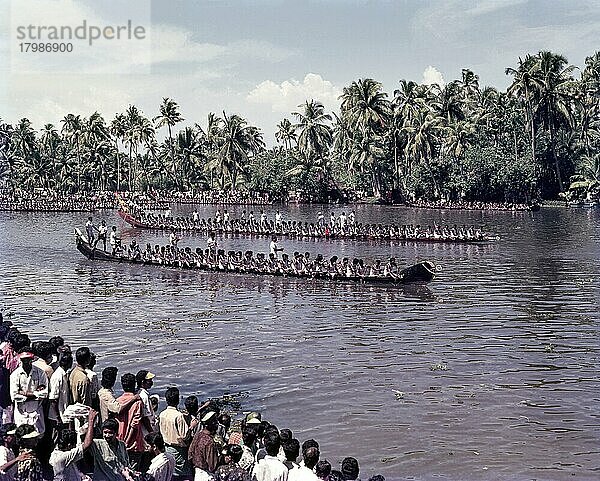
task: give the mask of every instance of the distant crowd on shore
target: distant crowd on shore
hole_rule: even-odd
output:
[[[252,412],[235,420],[235,413],[224,411],[219,400],[200,401],[195,395],[186,396],[180,411],[182,396],[177,386],[170,386],[164,392],[165,408],[160,411],[161,397],[150,393],[156,376],[148,369],[120,375],[121,395],[114,393],[119,371],[115,366],[104,366],[99,377],[96,367],[97,356],[85,345],[73,351],[60,336],[34,342],[9,321],[4,321],[0,312],[0,481],[82,481],[91,479],[95,481],[351,481],[359,480],[360,470],[357,458],[347,457],[335,466],[323,458],[318,442],[313,439],[299,441],[290,429],[278,427],[262,418],[261,413]],[[382,475],[371,476],[368,481],[385,481]]]
[[[163,210],[168,208],[170,204],[198,204],[265,205],[271,203],[267,194],[253,192],[216,190],[189,192],[183,192],[160,190],[152,190],[147,192],[125,191],[117,193],[110,191],[97,191],[70,193],[48,189],[38,189],[34,192],[16,188],[18,189],[0,189],[0,211],[81,212],[91,212],[97,210],[118,208],[120,204],[118,198],[134,202],[148,210]]]
[[[539,205],[532,203],[527,204],[510,202],[491,202],[469,201],[456,201],[438,200],[434,201],[424,200],[417,200],[410,203],[408,206],[420,208],[438,209],[461,210],[490,210],[513,211],[526,211],[535,209],[535,206],[539,207]]]
[[[126,191],[116,193],[112,191],[95,191],[71,193],[49,189],[38,189],[31,191],[18,188],[12,189],[5,188],[0,190],[0,211],[59,211],[63,212],[84,211],[119,208],[118,196],[125,200],[133,200],[140,206],[148,210],[165,210],[172,204],[237,205],[268,205],[273,203],[268,194],[264,193],[235,190],[218,190],[188,191],[184,192],[168,190]],[[522,211],[535,209],[536,204],[527,204],[507,202],[500,203],[492,202],[445,201],[441,200],[435,201],[417,200],[407,205],[411,207],[441,209]]]

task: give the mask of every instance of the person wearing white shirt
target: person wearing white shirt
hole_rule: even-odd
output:
[[[193,213],[192,216],[194,222],[198,222],[199,218],[199,215],[196,209]]]
[[[310,447],[303,452],[303,462],[297,469],[291,470],[288,477],[288,481],[320,481],[313,470],[319,460],[320,454],[318,448],[314,447]]]
[[[255,464],[252,470],[252,479],[256,481],[288,481],[288,469],[277,457],[280,446],[280,440],[279,433],[274,431],[266,431],[264,438],[264,444],[266,455]]]
[[[59,360],[59,366],[53,374],[50,380],[49,397],[50,403],[48,417],[55,424],[65,424],[69,423],[69,419],[65,417],[64,413],[69,403],[69,391],[68,376],[67,372],[72,368],[73,362],[73,356],[69,353],[63,353]]]
[[[17,472],[17,464],[19,461],[17,460],[13,451],[13,447],[15,443],[15,436],[16,426],[11,423],[0,426],[0,481],[14,481],[14,477]]]
[[[52,467],[54,475],[53,481],[77,481],[90,480],[90,478],[82,473],[77,466],[77,462],[83,458],[84,451],[88,449],[93,443],[94,422],[97,412],[90,408],[88,416],[88,425],[86,435],[82,444],[77,445],[77,436],[75,431],[67,429],[61,431],[58,439],[57,446],[50,456],[49,463]]]
[[[155,481],[171,481],[175,467],[175,458],[170,454],[165,451],[165,444],[162,435],[159,433],[150,433],[145,436],[145,440],[150,447],[150,451],[154,456],[146,474],[148,475],[150,480]]]
[[[270,253],[274,255],[277,259],[278,255],[278,252],[285,250],[283,248],[278,246],[277,241],[277,237],[273,236],[271,241],[270,244]]]
[[[48,397],[48,380],[46,375],[43,370],[33,365],[33,361],[34,355],[30,352],[24,352],[19,355],[21,365],[10,375],[10,393],[11,399],[14,403],[14,421],[17,426],[24,424],[32,425],[38,433],[43,434],[45,429],[43,409],[43,400]]]
[[[282,214],[278,211],[277,211],[275,216],[276,226],[281,226],[282,224]]]

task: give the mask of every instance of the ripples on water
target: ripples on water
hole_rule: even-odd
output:
[[[203,397],[242,392],[242,410],[263,409],[267,418],[281,427],[290,427],[301,440],[312,436],[321,442],[323,455],[335,466],[347,454],[360,460],[364,480],[379,471],[392,479],[597,479],[600,464],[598,300],[600,296],[600,212],[588,210],[545,209],[533,215],[526,213],[434,211],[364,206],[357,207],[357,220],[429,224],[435,222],[483,225],[502,240],[486,246],[347,241],[281,241],[286,250],[367,257],[397,256],[401,265],[432,258],[444,268],[429,287],[392,288],[383,286],[338,285],[330,282],[215,274],[88,262],[75,250],[71,231],[86,220],[83,214],[0,213],[0,309],[35,338],[61,334],[75,347],[87,342],[99,355],[99,369],[113,363],[134,372],[145,366],[158,373],[155,391],[162,393],[169,384],[179,385],[185,395],[195,393]],[[136,238],[141,244],[167,241],[161,233],[128,229],[112,211],[94,215],[119,225],[124,238]],[[225,249],[268,250],[268,239],[222,239]],[[284,210],[289,219],[315,220],[318,208],[303,206]],[[205,245],[202,236],[188,235],[179,245]],[[211,215],[213,208],[203,207],[200,215]]]

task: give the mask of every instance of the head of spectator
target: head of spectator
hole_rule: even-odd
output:
[[[60,356],[59,361],[59,366],[66,372],[70,370],[72,368],[73,364],[73,358],[71,353],[65,353]]]
[[[319,460],[320,454],[319,449],[315,447],[310,447],[303,451],[303,457],[304,463],[307,468],[311,470],[315,467]]]
[[[166,390],[165,395],[165,399],[167,406],[176,408],[179,404],[180,400],[180,392],[178,388],[176,387],[170,387]]]
[[[282,442],[285,440],[289,440],[293,438],[293,434],[291,430],[289,429],[281,429],[280,431],[280,435]]]
[[[28,335],[20,333],[19,331],[16,331],[13,337],[11,339],[10,335],[8,340],[12,347],[15,352],[18,352],[25,347],[29,347],[31,343]]]
[[[126,373],[121,376],[121,383],[123,391],[127,393],[135,393],[136,391],[136,376],[131,373]]]
[[[150,447],[150,451],[156,456],[166,451],[165,450],[165,443],[162,435],[158,432],[148,433],[144,438],[146,442]]]
[[[88,347],[81,347],[76,350],[75,357],[78,366],[83,369],[86,369],[90,363],[91,353]]]
[[[96,355],[94,352],[90,352],[90,359],[88,364],[87,367],[89,370],[93,370],[96,364],[97,358],[96,359]]]
[[[303,452],[307,450],[308,448],[313,447],[319,449],[319,445],[317,441],[313,439],[308,439],[303,442],[301,447],[302,451]]]
[[[192,395],[193,396],[188,396],[184,401],[184,406],[187,412],[190,416],[194,417],[198,414],[199,406],[198,398],[197,397]]]
[[[326,460],[320,460],[315,466],[314,472],[317,477],[322,480],[327,480],[332,470],[332,467],[330,463]]]
[[[107,389],[111,389],[113,388],[117,378],[118,368],[113,366],[108,367],[104,368],[101,374],[101,379],[100,383],[103,388]]]
[[[222,453],[225,465],[236,464],[240,461],[242,457],[243,451],[242,447],[238,445],[229,444],[223,448]]]
[[[48,342],[50,343],[52,351],[52,354],[58,356],[58,352],[59,348],[64,346],[64,339],[60,336],[54,336],[50,338]]]
[[[34,355],[31,351],[29,347],[24,347],[19,350],[19,358],[23,369],[27,374],[31,373],[33,365]]]
[[[33,426],[28,424],[23,424],[16,428],[15,432],[15,436],[16,442],[19,448],[28,449],[34,450],[37,445],[39,440],[39,434]]]
[[[359,466],[358,462],[355,458],[351,457],[347,457],[342,460],[341,466],[341,471],[343,476],[346,481],[352,481],[358,479],[359,473]]]
[[[44,361],[49,364],[52,362],[52,347],[49,342],[45,341],[39,341],[32,343],[32,352],[40,359]]]
[[[135,375],[138,389],[143,389],[148,390],[152,388],[153,384],[153,379],[155,375],[147,370],[141,370]]]
[[[116,437],[118,430],[118,424],[117,420],[113,419],[108,419],[102,423],[102,436],[105,441],[110,444],[114,443],[116,441]]]
[[[219,423],[223,428],[226,433],[231,424],[231,418],[229,414],[225,413],[221,413],[218,417],[218,421]]]
[[[300,442],[296,439],[282,439],[282,447],[287,461],[296,462],[300,452]]]
[[[7,423],[0,426],[0,444],[10,449],[14,446],[15,440],[16,424],[12,423]]]
[[[248,424],[242,427],[242,439],[245,446],[252,447],[256,443],[257,437],[257,431],[256,427],[251,424],[249,426]]]
[[[203,426],[205,430],[214,435],[218,429],[218,422],[217,415],[214,411],[210,411],[202,416],[201,421]]]
[[[265,450],[268,455],[275,457],[278,453],[280,448],[280,443],[281,445],[279,434],[278,432],[269,430],[270,431],[265,432],[263,439]]]
[[[63,429],[59,434],[57,444],[58,449],[62,451],[68,451],[76,447],[77,443],[77,436],[74,430],[68,429]]]

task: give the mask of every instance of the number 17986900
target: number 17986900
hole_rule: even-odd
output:
[[[19,43],[20,52],[25,53],[68,53],[73,51],[73,44],[69,42],[70,43],[51,43],[26,42],[22,43]]]

